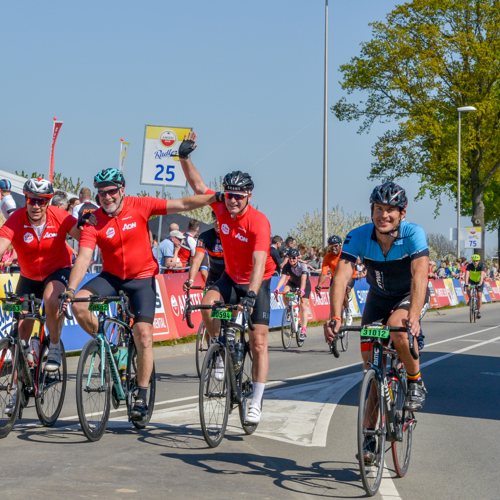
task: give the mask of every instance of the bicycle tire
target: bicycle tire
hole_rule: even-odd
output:
[[[376,373],[374,369],[369,369],[365,374],[362,384],[360,394],[360,400],[358,414],[357,432],[358,444],[358,459],[363,486],[366,492],[370,496],[375,495],[379,488],[383,473],[386,436],[384,427],[384,407],[383,396],[381,393],[381,385],[377,378]],[[365,464],[364,451],[364,446],[365,436],[375,440],[374,451],[374,464]],[[369,434],[367,425],[373,426],[373,431]],[[370,401],[372,408],[367,408]],[[369,420],[371,423],[364,423]]]
[[[211,345],[203,362],[199,390],[199,404],[200,422],[204,438],[208,445],[213,448],[217,447],[223,439],[227,425],[230,406],[230,383],[229,372],[227,368],[227,350],[219,342]],[[217,362],[222,358],[224,364],[223,375],[216,378],[215,373]]]
[[[474,321],[474,299],[471,295],[469,302],[470,318],[470,323],[473,323]]]
[[[138,429],[144,429],[149,424],[154,410],[156,387],[156,377],[155,366],[153,362],[153,369],[149,381],[147,397],[148,405],[148,411],[146,416],[139,421],[132,420],[133,425]],[[127,388],[130,393],[137,387],[137,350],[135,345],[132,341],[129,345],[127,365]],[[129,414],[131,408],[128,408]]]
[[[20,395],[23,390],[23,384],[21,378],[18,379],[18,395],[10,416],[5,413],[6,408],[9,403],[13,393],[13,387],[9,387],[12,377],[12,373],[16,370],[17,360],[15,349],[16,344],[11,344],[10,339],[4,338],[0,340],[0,428],[0,438],[4,438],[9,434],[13,427],[17,418],[21,399]],[[18,368],[18,373],[21,373]]]
[[[250,424],[246,423],[246,416],[250,402],[251,402],[253,394],[253,388],[252,373],[253,359],[248,340],[245,342],[243,364],[238,379],[238,384],[242,397],[242,404],[239,405],[239,411],[240,421],[245,434],[250,435],[254,433],[258,425],[259,424]]]
[[[207,332],[205,326],[203,322],[201,322],[198,330],[196,344],[195,361],[196,359],[196,367],[198,378],[200,378],[201,374],[201,369],[202,365],[210,344],[210,337]]]
[[[476,295],[474,298],[474,323],[477,322],[477,315],[478,311],[477,306],[477,302],[478,300]]]
[[[407,391],[407,373],[405,367],[401,366],[396,384],[393,388],[393,393],[395,406],[396,424],[396,435],[402,439],[391,442],[391,448],[394,466],[396,473],[400,478],[404,477],[407,472],[409,465],[411,452],[414,416],[412,411],[405,410],[404,403]]]
[[[292,333],[292,322],[286,320],[287,312],[291,315],[291,309],[288,305],[283,312],[281,328],[281,332],[282,344],[284,349],[288,349],[291,345]]]
[[[111,395],[110,372],[107,358],[101,359],[101,348],[97,339],[91,339],[84,347],[81,353],[77,369],[76,392],[77,411],[81,427],[87,439],[94,442],[99,440],[102,436],[106,429],[110,413],[111,399]],[[101,372],[103,365],[104,386],[101,385]],[[91,392],[86,388],[90,385]]]
[[[40,421],[45,427],[50,427],[54,425],[58,418],[63,407],[65,395],[67,379],[67,364],[65,350],[62,340],[60,340],[61,356],[61,364],[58,370],[54,372],[47,372],[45,369],[46,361],[45,357],[49,349],[49,343],[43,343],[40,347],[39,360],[39,364],[37,368],[38,378],[38,386],[37,395],[35,399],[35,405],[37,414]]]

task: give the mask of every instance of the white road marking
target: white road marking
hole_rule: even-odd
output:
[[[495,376],[500,376],[500,372],[481,372],[481,374]]]

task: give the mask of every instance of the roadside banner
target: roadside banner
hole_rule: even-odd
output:
[[[429,280],[428,283],[428,287],[430,295],[430,307],[433,308],[439,308],[440,306],[434,289],[433,280]]]
[[[366,278],[360,278],[362,279],[356,280],[355,285],[353,289],[355,293],[360,315],[363,315],[367,297],[370,288],[367,282]]]
[[[451,306],[455,306],[458,305],[458,300],[455,292],[455,288],[452,279],[448,278],[447,279],[443,279],[443,282],[448,294]]]
[[[482,301],[483,303],[492,301],[490,296],[489,293],[488,284],[485,279],[483,288],[482,299]]]
[[[14,292],[16,288],[19,278],[20,274],[16,273],[11,274],[9,273],[2,273],[0,276],[0,297],[5,298],[8,291],[9,292]],[[8,331],[12,322],[12,312],[4,312],[2,307],[0,310],[0,338],[4,337]]]
[[[455,294],[458,300],[458,302],[462,303],[466,303],[466,301],[462,287],[461,283],[459,279],[452,279],[455,291]]]
[[[53,128],[52,141],[51,148],[50,163],[49,180],[52,184],[53,181],[54,165],[54,151],[57,138],[63,123],[63,121],[58,121],[56,117],[54,117]]]
[[[167,188],[172,186],[181,187],[186,187],[186,179],[180,164],[180,160],[178,156],[178,149],[184,138],[192,129],[184,127],[171,127],[167,126],[145,125],[145,131],[141,177],[141,184],[162,186]]]
[[[437,279],[433,281],[433,285],[437,301],[438,301],[439,307],[450,306],[450,298],[448,292],[442,279]]]
[[[498,288],[497,283],[493,280],[485,280],[485,284],[488,288],[488,292],[491,300],[496,301],[500,300],[500,292]]]

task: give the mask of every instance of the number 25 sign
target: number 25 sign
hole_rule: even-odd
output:
[[[186,180],[181,167],[179,157],[177,156],[179,147],[184,138],[193,129],[182,127],[174,127],[150,125],[146,125],[143,151],[143,155],[141,177],[141,184],[164,186],[173,186],[182,187],[186,186]]]

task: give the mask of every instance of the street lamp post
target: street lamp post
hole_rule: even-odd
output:
[[[460,256],[460,225],[461,227],[460,218],[461,196],[461,113],[466,113],[476,111],[478,110],[472,106],[465,106],[457,108],[459,116],[458,139],[458,176],[457,199],[457,261]]]
[[[328,132],[328,0],[325,0],[325,51],[324,74],[324,137],[323,160],[323,238],[322,247],[325,248],[327,243],[328,221],[328,143],[327,145],[328,138],[327,136]]]

